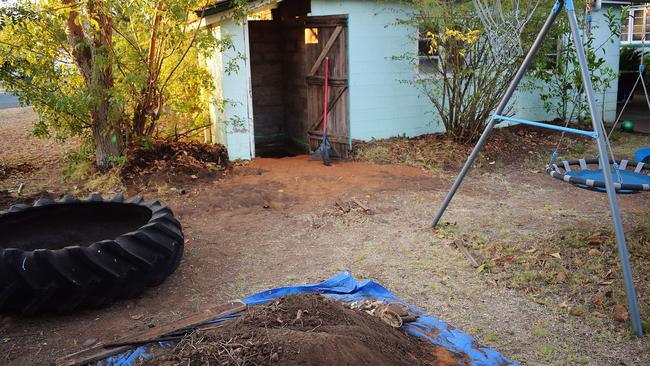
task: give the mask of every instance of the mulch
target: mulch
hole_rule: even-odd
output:
[[[32,172],[38,169],[35,166],[29,163],[22,163],[10,165],[6,164],[0,164],[0,181],[4,180],[15,175]]]
[[[203,332],[199,331],[189,334],[180,341],[172,352],[146,362],[145,365],[276,365],[405,365],[429,365],[448,366],[469,364],[469,359],[466,355],[453,352],[395,328],[362,310],[350,308],[316,294],[301,294],[278,299],[268,304],[250,307],[238,320],[224,322],[222,327]]]
[[[407,164],[428,167],[436,167],[456,170],[462,166],[474,147],[474,143],[461,143],[453,140],[444,133],[433,133],[410,138],[400,137],[366,142],[354,141],[354,157],[358,159],[369,160],[376,163],[391,164]],[[528,157],[543,155],[550,156],[557,146],[560,136],[557,132],[528,126],[517,125],[510,127],[495,129],[490,136],[476,163],[477,166],[486,165],[498,160],[507,165],[518,165]],[[559,150],[560,154],[566,154],[574,151],[576,144],[588,142],[590,138],[577,136],[567,134],[562,140]],[[364,156],[363,151],[373,148],[379,147],[386,152],[380,155]]]
[[[126,152],[127,159],[120,171],[120,175],[126,186],[144,186],[165,184],[175,186],[182,186],[192,181],[210,179],[214,180],[222,177],[225,170],[230,168],[227,150],[222,144],[207,144],[189,141],[156,141],[150,144],[132,146]]]

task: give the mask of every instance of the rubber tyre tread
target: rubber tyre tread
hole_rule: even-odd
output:
[[[59,249],[38,249],[26,251],[20,249],[0,247],[0,312],[20,313],[27,315],[46,312],[69,313],[80,307],[97,307],[104,306],[120,298],[137,296],[148,287],[160,284],[179,267],[184,249],[184,237],[181,225],[169,208],[156,201],[145,202],[140,196],[126,200],[119,196],[105,201],[100,195],[93,195],[84,201],[68,195],[58,201],[38,200],[32,205],[14,205],[6,211],[0,211],[0,221],[4,215],[17,214],[24,210],[37,210],[41,207],[58,204],[69,205],[79,205],[89,202],[109,202],[113,204],[136,205],[149,209],[152,214],[148,222],[134,232],[124,233],[116,238],[99,241],[87,246],[70,246]]]

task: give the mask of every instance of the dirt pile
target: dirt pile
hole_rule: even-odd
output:
[[[120,171],[121,178],[128,185],[147,185],[151,183],[165,183],[173,185],[182,185],[186,182],[203,178],[217,178],[222,176],[223,170],[229,167],[229,163],[227,150],[223,145],[181,141],[175,142],[157,141],[151,144],[132,146],[126,153],[127,159]]]
[[[339,303],[330,301],[319,295],[310,294],[285,297],[266,305],[252,307],[236,321],[229,322],[215,330],[194,332],[180,341],[173,352],[164,356],[148,361],[147,365],[277,365],[436,365],[445,366],[469,364],[466,356],[456,354],[393,327],[362,311],[350,309]]]
[[[8,165],[0,164],[0,181],[1,181],[10,177],[17,174],[28,173],[36,170],[36,167],[29,163],[20,163],[13,165]]]

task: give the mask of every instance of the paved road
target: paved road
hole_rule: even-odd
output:
[[[0,91],[0,109],[13,108],[19,107],[18,100],[14,95],[8,94],[4,92]]]

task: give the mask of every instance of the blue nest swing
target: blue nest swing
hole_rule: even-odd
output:
[[[602,192],[606,191],[605,179],[602,166],[600,166],[599,159],[580,159],[568,161],[565,160],[558,163],[551,164],[547,169],[547,173],[552,177],[562,181],[570,183],[580,188]],[[626,194],[650,191],[650,164],[642,162],[633,162],[626,160],[615,161],[610,160],[609,168],[612,173],[612,177],[614,181],[614,186],[617,193]]]

